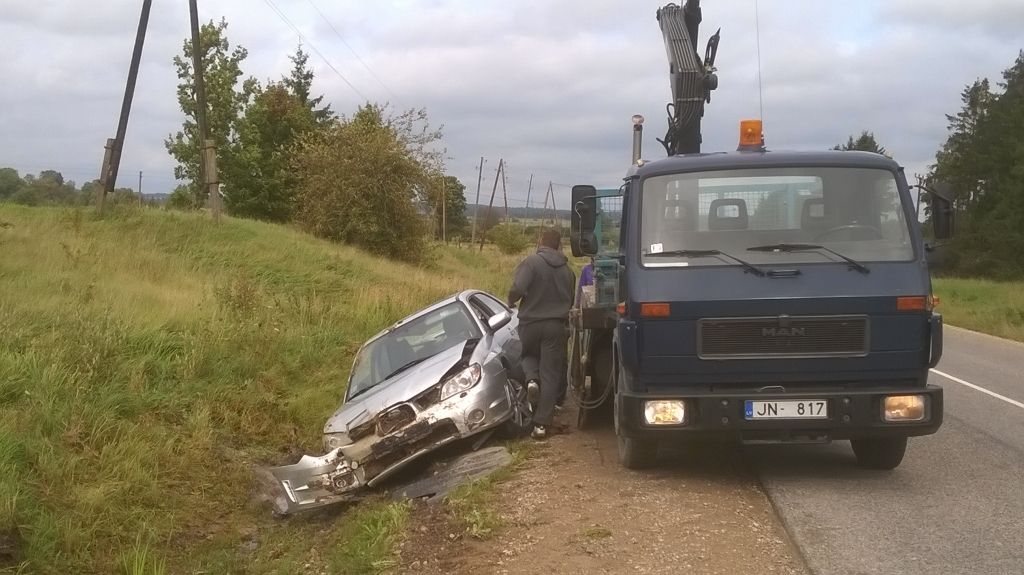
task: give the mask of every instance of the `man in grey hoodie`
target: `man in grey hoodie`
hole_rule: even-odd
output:
[[[567,324],[569,311],[573,303],[575,276],[561,250],[561,236],[558,230],[545,228],[540,237],[537,252],[524,259],[516,269],[508,300],[510,306],[518,305],[519,330],[527,379],[535,382],[539,377],[540,395],[534,416],[534,429],[532,435],[537,440],[547,436],[547,427],[551,425],[562,379],[566,370]]]

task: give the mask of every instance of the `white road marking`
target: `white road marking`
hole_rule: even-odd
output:
[[[1007,397],[977,385],[971,383],[935,369],[929,370],[934,373],[950,380],[994,397],[1017,407],[1024,409],[1024,403]]]

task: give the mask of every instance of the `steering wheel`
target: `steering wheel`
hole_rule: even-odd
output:
[[[814,237],[816,242],[827,236],[844,231],[863,230],[871,233],[875,237],[867,237],[862,239],[871,239],[880,240],[885,238],[881,230],[877,227],[864,224],[849,224],[837,226],[824,231]]]

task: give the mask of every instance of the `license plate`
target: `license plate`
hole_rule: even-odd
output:
[[[828,417],[826,400],[789,400],[783,401],[745,400],[745,419],[749,420],[768,419],[824,419]]]

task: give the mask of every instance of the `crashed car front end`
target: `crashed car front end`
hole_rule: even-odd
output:
[[[509,383],[504,367],[498,362],[482,363],[466,350],[447,354],[422,370],[411,371],[404,378],[419,381],[421,385],[393,385],[398,391],[423,387],[427,388],[399,401],[385,401],[387,406],[375,412],[368,408],[369,401],[355,407],[346,405],[333,416],[325,428],[324,445],[328,453],[318,457],[304,456],[298,463],[270,470],[285,490],[286,499],[282,514],[357,499],[364,488],[375,486],[410,462],[447,444],[483,432],[503,423],[512,416],[516,392]],[[444,374],[438,379],[439,369]]]

